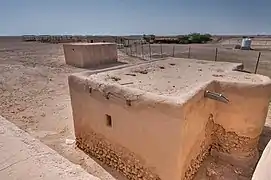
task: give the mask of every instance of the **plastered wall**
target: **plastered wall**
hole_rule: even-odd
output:
[[[117,45],[114,43],[74,43],[70,44],[64,44],[63,46],[66,64],[73,65],[73,66],[82,68],[97,67],[100,65],[104,64],[113,63],[117,62]]]

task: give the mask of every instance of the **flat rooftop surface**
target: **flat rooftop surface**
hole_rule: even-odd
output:
[[[39,141],[33,138],[28,134],[17,127],[2,117],[0,115],[0,179],[7,180],[74,180],[99,180],[99,179],[89,174],[83,170],[80,166],[73,164],[69,161]]]
[[[169,58],[169,59],[153,62],[111,71],[91,75],[88,79],[92,80],[96,82],[101,82],[113,84],[118,84],[127,87],[134,88],[153,93],[161,95],[173,96],[177,96],[181,94],[204,85],[214,80],[258,84],[271,81],[268,77],[236,71],[235,69],[240,68],[241,64],[225,62],[216,62],[191,59],[173,58]]]

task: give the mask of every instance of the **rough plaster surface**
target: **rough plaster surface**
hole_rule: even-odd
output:
[[[66,64],[72,65],[76,67],[84,68],[97,67],[101,65],[113,63],[117,63],[117,45],[114,43],[72,43],[68,44],[63,44],[64,53],[65,57]]]
[[[271,167],[271,140],[270,140],[265,149],[258,163],[252,178],[252,180],[270,180],[271,178],[270,165]]]
[[[269,78],[259,75],[249,74],[237,71],[242,68],[241,64],[218,62],[202,61],[190,59],[170,59],[154,62],[96,74],[87,72],[71,75],[69,79],[69,83],[73,112],[75,131],[78,146],[95,157],[126,175],[130,179],[158,179],[167,180],[192,179],[204,160],[209,155],[218,156],[233,163],[253,165],[258,157],[257,148],[258,138],[263,128],[268,108],[271,86],[271,82]],[[205,90],[222,93],[231,101],[227,104],[203,97]],[[107,126],[107,115],[111,115],[112,126]],[[122,164],[126,168],[119,168],[118,164]],[[138,176],[138,172],[143,175]],[[106,148],[105,152],[101,151]]]
[[[58,179],[65,180],[100,180],[86,172],[79,166],[73,164],[39,141],[31,137],[30,135],[16,127],[16,126],[0,116],[0,179],[7,180],[47,180],[54,180]]]

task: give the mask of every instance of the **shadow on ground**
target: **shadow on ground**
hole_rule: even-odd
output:
[[[90,68],[86,68],[89,70],[99,70],[113,67],[125,65],[128,65],[128,63],[122,62],[115,62],[117,63],[112,63],[108,64],[100,65],[96,67]]]

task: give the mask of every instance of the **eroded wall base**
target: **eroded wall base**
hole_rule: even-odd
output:
[[[201,166],[204,160],[210,155],[215,156],[218,158],[237,166],[250,166],[252,167],[256,165],[259,156],[257,146],[259,137],[255,138],[251,138],[247,137],[239,136],[234,132],[226,132],[224,128],[220,125],[215,123],[212,114],[211,114],[208,121],[207,126],[206,124],[205,139],[201,145],[201,151],[195,159],[191,160],[190,164],[187,170],[186,169],[184,180],[191,180],[194,176]]]
[[[132,180],[144,179],[145,180],[161,180],[157,175],[153,173],[151,169],[144,167],[144,161],[138,157],[133,153],[125,148],[119,145],[114,144],[108,141],[107,139],[91,130],[87,132],[80,132],[76,139],[76,143],[78,147],[88,154],[98,159],[105,164],[111,167],[120,172],[129,179]]]
[[[205,139],[201,145],[201,151],[195,159],[191,160],[190,164],[187,170],[185,171],[184,180],[191,180],[197,172],[206,158],[210,155],[215,156],[238,166],[247,165],[253,166],[256,164],[258,157],[258,153],[257,146],[258,138],[253,139],[246,137],[239,136],[233,132],[226,132],[222,126],[215,123],[211,114],[206,126]],[[149,180],[161,180],[150,168],[144,167],[144,160],[143,160],[127,149],[121,146],[108,141],[103,135],[97,134],[92,129],[87,132],[80,132],[80,135],[77,135],[76,142],[77,146],[89,155],[98,159],[102,162],[121,173],[129,179],[134,180],[140,179]]]
[[[200,153],[196,156],[196,158],[191,160],[190,164],[187,170],[185,171],[184,180],[188,180],[193,179],[194,176],[200,167],[203,162],[210,154],[210,153],[212,146],[212,139],[213,127],[214,123],[213,123],[212,119],[209,118],[209,119],[206,125],[205,132],[205,140],[200,144],[201,149]]]

